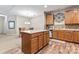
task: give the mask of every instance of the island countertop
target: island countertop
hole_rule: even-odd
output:
[[[20,32],[31,34],[39,32],[47,31],[49,30],[24,30],[26,31],[22,31]]]

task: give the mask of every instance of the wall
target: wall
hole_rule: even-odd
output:
[[[25,27],[27,30],[29,27],[26,23],[25,25],[25,21],[28,22],[29,21],[27,17],[21,16],[8,15],[7,18],[7,25],[6,23],[7,28],[6,31],[7,29],[7,34],[13,35],[11,34],[17,34],[18,36],[19,32],[19,27]],[[8,26],[8,21],[15,21],[15,29],[9,29]]]
[[[44,28],[45,23],[44,14],[42,14],[38,16],[31,19],[31,27],[35,28],[33,29],[36,30],[43,30]]]
[[[16,30],[17,36],[19,34],[19,30],[20,26],[22,29],[23,27],[26,28],[27,31],[29,29],[29,25],[24,23],[26,22],[30,22],[30,20],[26,17],[20,16],[16,16]]]
[[[7,34],[16,34],[16,16],[12,15],[7,15],[7,25],[6,23],[7,29]],[[9,29],[8,24],[9,21],[15,21],[15,29]]]
[[[4,22],[5,18],[1,16],[0,17],[0,33],[4,33]]]

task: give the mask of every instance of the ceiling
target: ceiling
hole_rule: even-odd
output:
[[[21,15],[21,16],[26,16],[29,15],[30,16],[30,15],[32,16],[34,14],[34,15],[38,15],[44,12],[44,11],[53,11],[58,9],[64,9],[64,8],[70,7],[71,5],[48,5],[47,8],[44,8],[44,5],[0,5],[0,14],[4,14],[5,15],[11,14],[11,15]],[[26,11],[28,11],[28,13]],[[31,14],[30,14],[31,13]],[[35,13],[35,14],[34,13]]]

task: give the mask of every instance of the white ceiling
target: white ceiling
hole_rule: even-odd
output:
[[[37,14],[38,15],[44,12],[44,11],[48,11],[60,9],[62,9],[72,6],[70,5],[48,5],[48,7],[46,8],[44,8],[44,5],[0,5],[0,14],[5,14],[5,15],[9,14],[14,15],[19,15],[26,16],[25,12],[26,13],[25,11],[31,11],[32,14],[32,12]],[[20,13],[23,12],[25,14]]]

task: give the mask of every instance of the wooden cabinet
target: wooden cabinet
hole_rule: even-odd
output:
[[[78,34],[77,33],[78,38],[77,36],[77,41],[79,44],[79,32],[77,32]]]
[[[63,39],[63,35],[64,31],[60,30],[58,30],[58,39],[64,40]]]
[[[48,45],[49,42],[49,38],[50,40],[49,35],[49,33],[47,31],[46,34],[47,38],[46,36],[47,40],[46,38],[47,42]]]
[[[44,42],[43,37],[43,32],[40,36],[39,34],[39,48],[40,50],[43,46],[43,40]]]
[[[64,39],[62,40],[73,42],[73,31],[65,31],[64,34]]]
[[[65,14],[65,24],[79,24],[79,10],[77,9],[73,9],[69,11],[66,11]]]
[[[44,32],[44,47],[47,43],[47,34],[48,33]]]
[[[69,12],[65,12],[65,24],[70,24],[71,21],[70,16],[71,18],[71,13]]]
[[[33,53],[37,52],[39,47],[38,46],[38,37],[34,37],[36,38],[31,39],[31,53]]]
[[[21,32],[22,44],[22,52],[25,53],[30,54],[31,53],[35,53],[48,44],[49,40],[48,31],[42,31],[40,32],[31,33],[25,32]]]
[[[56,39],[62,40],[65,41],[72,42],[79,43],[79,31],[67,30],[55,30],[57,31],[53,31],[53,38]]]
[[[78,42],[78,32],[74,31],[73,34],[73,40],[74,42]]]
[[[57,39],[57,31],[53,31],[53,39]]]
[[[47,14],[46,17],[46,25],[50,25],[53,24],[53,15],[51,14]]]

